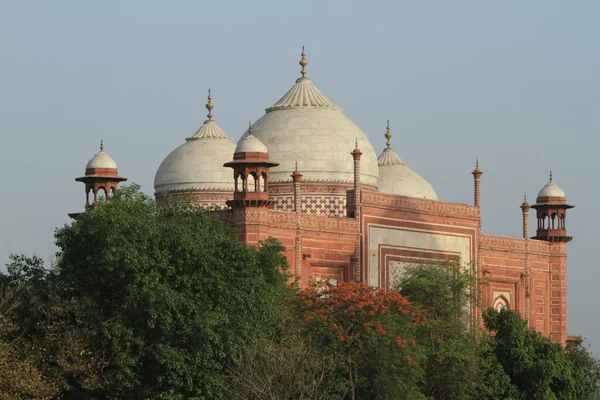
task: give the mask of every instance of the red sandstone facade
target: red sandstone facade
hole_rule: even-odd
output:
[[[566,310],[566,244],[571,238],[566,236],[565,210],[572,207],[565,204],[565,198],[552,199],[540,198],[534,206],[543,220],[545,215],[550,222],[555,214],[557,221],[552,229],[540,222],[535,237],[530,238],[528,224],[529,203],[523,203],[523,238],[512,238],[481,234],[480,195],[481,170],[474,170],[474,205],[460,204],[378,193],[369,186],[357,185],[351,190],[347,190],[346,218],[310,215],[304,212],[306,202],[319,203],[319,198],[303,199],[303,193],[317,193],[321,185],[301,182],[301,174],[298,170],[292,175],[293,183],[284,192],[281,185],[268,194],[276,199],[281,192],[292,197],[289,202],[294,211],[273,210],[271,200],[260,207],[247,207],[241,201],[231,203],[231,209],[215,211],[213,217],[238,228],[240,242],[252,245],[269,237],[275,237],[286,247],[285,254],[288,258],[292,273],[304,286],[312,280],[329,279],[339,282],[354,280],[389,289],[403,264],[421,262],[425,259],[457,261],[481,279],[482,284],[479,293],[483,306],[506,307],[517,310],[528,320],[530,325],[555,341],[565,343],[567,339]],[[356,149],[352,154],[356,163],[355,182],[360,178],[360,150]],[[482,310],[473,309],[475,321]],[[235,193],[240,199],[252,193]],[[322,207],[331,207],[326,201],[321,201]]]
[[[329,195],[340,187],[326,183],[303,182],[301,172],[296,169],[291,175],[292,183],[269,186],[269,168],[275,166],[266,152],[235,152],[232,161],[224,165],[233,168],[235,192],[223,198],[221,193],[215,203],[226,200],[227,207],[213,212],[213,218],[237,228],[239,242],[257,246],[259,242],[273,236],[285,246],[292,275],[304,286],[314,280],[329,279],[338,282],[353,280],[360,281],[389,290],[404,264],[432,260],[457,261],[462,267],[467,268],[483,282],[478,292],[482,306],[505,307],[517,310],[529,321],[529,325],[553,340],[564,344],[567,339],[566,302],[566,243],[571,240],[566,231],[566,210],[572,208],[563,196],[539,196],[532,207],[525,201],[521,206],[523,217],[523,238],[513,238],[481,234],[480,189],[482,173],[477,167],[474,172],[474,205],[461,204],[379,193],[372,186],[359,184],[361,152],[357,147],[350,155],[354,161],[354,185],[346,185],[345,201],[330,202]],[[123,179],[113,170],[86,169],[86,176],[76,179],[86,184],[86,194],[95,196],[101,188],[112,192]],[[530,239],[528,221],[530,208],[536,209],[538,219],[536,235]],[[482,309],[473,308],[473,321],[477,322]]]

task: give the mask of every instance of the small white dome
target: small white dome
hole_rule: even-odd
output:
[[[220,128],[213,119],[208,119],[194,135],[186,139],[186,142],[170,153],[161,164],[156,173],[154,183],[156,193],[190,190],[215,190],[234,191],[234,185],[233,173],[230,168],[223,167],[223,164],[231,160],[235,149],[235,143]]]
[[[240,140],[237,145],[235,149],[235,153],[251,152],[264,153],[268,153],[267,147],[255,136],[252,134],[245,134]]]
[[[437,195],[431,184],[411,168],[409,164],[405,163],[392,148],[388,147],[383,152],[378,159],[379,169],[378,190],[382,193],[435,200],[438,200]]]
[[[117,165],[115,161],[106,153],[104,151],[103,141],[101,141],[100,148],[100,152],[93,157],[86,165],[86,169],[103,168],[113,169],[117,169]]]
[[[548,184],[547,184],[540,190],[538,194],[538,198],[545,197],[561,197],[566,198],[566,195],[564,191],[557,185],[551,180],[550,180]]]

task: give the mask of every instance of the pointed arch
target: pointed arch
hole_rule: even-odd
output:
[[[501,311],[503,308],[510,309],[510,305],[509,302],[504,295],[498,295],[494,300],[493,304],[493,308],[497,310],[497,311]]]

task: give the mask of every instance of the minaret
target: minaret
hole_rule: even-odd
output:
[[[481,177],[483,173],[479,168],[478,158],[477,160],[476,158],[476,168],[472,173],[472,174],[474,178],[474,205],[478,207],[480,207],[481,201],[481,191],[480,187]]]
[[[533,324],[531,313],[531,274],[529,250],[529,214],[530,206],[527,201],[527,197],[525,193],[523,202],[520,207],[522,211],[522,215],[523,219],[522,223],[523,237],[525,241],[525,316],[531,328]]]
[[[529,239],[529,215],[530,205],[527,201],[527,197],[525,192],[524,198],[524,202],[523,202],[520,207],[522,210],[522,214],[523,218],[522,225],[523,238],[527,240]]]
[[[353,186],[354,208],[353,217],[358,221],[358,231],[355,255],[354,280],[358,282],[362,281],[362,272],[361,268],[362,258],[362,223],[361,219],[360,196],[361,198],[360,189],[360,162],[362,153],[358,146],[357,139],[355,143],[355,148],[351,153],[354,163],[354,179]]]
[[[300,202],[300,184],[302,176],[298,169],[298,164],[296,160],[295,169],[291,176],[293,182],[294,200],[294,211],[296,215],[296,229],[295,252],[295,276],[298,282],[301,282],[302,278],[302,236],[300,216],[301,207]]]
[[[476,158],[476,167],[472,174],[474,178],[474,206],[479,207],[479,220],[477,228],[477,242],[476,263],[475,267],[476,271],[476,275],[479,280],[483,279],[482,273],[483,269],[482,245],[483,243],[481,213],[481,191],[480,184],[483,173],[479,168],[478,158]],[[480,326],[482,322],[482,309],[480,306],[476,313],[476,317],[475,321],[477,326]],[[482,285],[478,285],[477,296],[480,302],[483,298],[483,292]]]
[[[303,175],[302,175],[298,169],[298,164],[296,160],[295,170],[291,175],[292,181],[293,181],[294,203],[294,212],[299,213],[300,211],[300,191],[299,193],[300,183]]]
[[[270,161],[267,148],[261,141],[252,134],[252,128],[250,123],[247,135],[238,142],[232,161],[225,163],[224,166],[232,168],[234,172],[235,188],[233,200],[228,200],[226,204],[234,210],[234,225],[240,233],[239,241],[248,244],[256,244],[261,240],[267,239],[269,224],[268,215],[269,207],[272,202],[269,198],[268,185],[269,168],[280,165]]]
[[[565,192],[553,182],[552,171],[550,171],[550,175],[549,182],[539,191],[535,204],[531,207],[537,211],[537,226],[536,235],[534,239],[552,242],[562,242],[567,243],[571,241],[573,237],[567,236],[566,223],[566,210],[574,208],[574,206],[567,204]]]
[[[74,179],[85,184],[86,202],[86,209],[90,208],[99,199],[99,195],[103,197],[105,203],[108,203],[110,194],[116,191],[119,183],[128,180],[118,175],[117,163],[104,151],[103,139],[100,144],[100,152],[93,157],[87,164],[84,176]],[[75,220],[80,213],[72,213],[68,215]]]

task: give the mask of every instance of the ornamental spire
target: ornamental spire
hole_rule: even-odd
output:
[[[211,100],[212,100],[211,91],[212,90],[208,89],[208,98],[207,96],[208,101],[206,105],[205,106],[208,111],[207,117],[210,122],[212,119],[212,110],[214,107],[214,105]]]
[[[249,122],[248,135],[251,136],[252,134],[252,124],[250,120]]]
[[[101,139],[100,147],[100,151],[103,152],[104,150],[103,139]]]
[[[308,62],[305,57],[305,50],[304,46],[302,46],[302,50],[301,57],[302,57],[299,63],[302,68],[301,72],[302,76],[302,78],[304,78],[306,74],[306,72],[305,68],[308,63]]]
[[[552,170],[550,170],[549,178],[549,182],[552,182],[553,181],[553,177]]]
[[[390,127],[389,120],[387,120],[386,133],[384,136],[385,136],[387,140],[386,144],[388,149],[391,145],[391,141],[390,140],[392,136],[392,134],[390,131]]]

